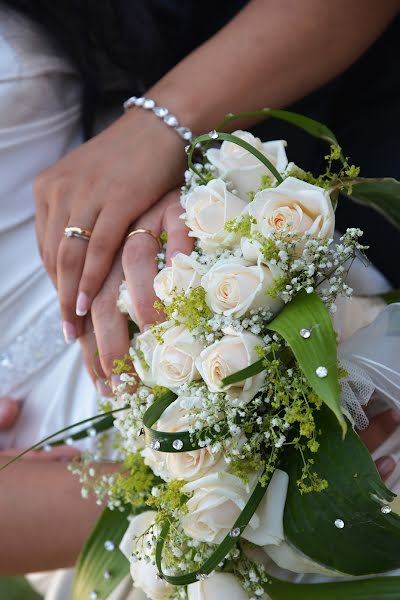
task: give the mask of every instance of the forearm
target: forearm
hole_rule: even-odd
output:
[[[65,463],[49,461],[41,463],[34,461],[20,461],[0,473],[0,529],[1,533],[0,574],[6,575],[64,567],[73,565],[81,548],[102,510],[93,499],[84,500],[81,496],[79,480],[68,471]]]
[[[253,110],[266,106],[277,108],[286,106],[316,89],[345,70],[375,41],[398,12],[399,0],[387,0],[380,2],[372,0],[267,0],[253,0],[224,28],[180,63],[149,91],[149,95],[167,106],[179,116],[182,123],[190,127],[198,134],[215,127],[226,113]]]

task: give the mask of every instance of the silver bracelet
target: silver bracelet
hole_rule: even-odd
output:
[[[188,128],[181,126],[180,125],[177,117],[170,113],[168,109],[162,106],[158,106],[154,100],[149,98],[132,96],[123,103],[124,110],[127,111],[131,108],[136,106],[148,110],[150,110],[168,126],[174,129],[183,140],[191,142],[193,138],[192,131]]]

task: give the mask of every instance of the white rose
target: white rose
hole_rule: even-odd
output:
[[[250,600],[248,595],[240,584],[238,580],[233,574],[216,572],[210,577],[206,579],[189,585],[187,589],[188,596],[188,600]]]
[[[186,207],[186,213],[182,216],[190,230],[189,235],[198,239],[202,248],[208,252],[212,252],[223,247],[232,247],[235,243],[237,238],[236,234],[227,232],[224,227],[227,222],[239,216],[247,205],[245,201],[227,190],[225,182],[220,179],[216,179],[211,181],[206,185],[198,186],[187,196]]]
[[[164,453],[147,448],[142,451],[142,455],[145,459],[145,463],[152,468],[153,472],[167,481],[175,479],[190,481],[200,478],[211,472],[217,472],[226,468],[226,464],[221,453],[212,453],[208,447],[197,450],[177,453]],[[173,432],[187,431],[190,419],[186,405],[182,406],[183,397],[178,397],[166,410],[158,421],[155,427],[158,431]]]
[[[247,332],[237,333],[232,331],[231,334],[227,335],[204,350],[202,352],[196,361],[197,368],[210,391],[214,392],[229,391],[230,395],[237,397],[245,401],[251,400],[259,390],[263,384],[264,378],[264,374],[260,373],[241,382],[222,387],[222,380],[227,377],[247,367],[260,359],[255,348],[261,344],[261,339],[255,335]]]
[[[231,181],[234,187],[238,192],[239,196],[245,199],[249,192],[256,192],[260,187],[262,183],[262,177],[266,175],[271,176],[269,169],[261,163],[259,159],[240,146],[232,142],[224,141],[219,149],[210,149],[207,153],[207,157],[210,162],[218,168],[219,175]],[[260,139],[255,137],[249,132],[238,130],[233,134],[253,146],[267,158],[280,173],[285,171],[288,162],[285,150],[286,142],[282,140],[273,141],[262,143]],[[274,182],[276,178],[272,176]]]
[[[274,278],[278,273],[272,271],[269,266],[259,264],[250,266],[248,262],[242,259],[219,260],[202,279],[202,285],[206,291],[206,302],[213,312],[238,318],[253,309],[266,309],[274,314],[279,311],[283,303],[280,299],[274,298],[268,295],[268,290],[274,285]]]
[[[150,562],[146,561],[145,558],[134,561],[131,560],[133,551],[142,553],[146,556],[146,549],[148,552],[148,547],[146,543],[146,532],[154,523],[156,511],[146,511],[132,518],[128,528],[120,544],[120,550],[130,562],[130,571],[135,586],[139,588],[152,600],[166,600],[172,593],[173,587],[166,582],[158,578],[156,566]]]
[[[143,333],[134,335],[130,352],[135,370],[143,384],[152,387],[155,383],[152,367],[154,351],[157,345],[157,339],[149,329]]]
[[[184,254],[180,253],[172,258],[172,266],[162,269],[157,275],[154,280],[154,289],[157,296],[167,305],[171,303],[171,295],[173,291],[181,292],[183,289],[186,293],[200,284],[201,277],[205,271],[205,267],[201,265],[193,258]]]
[[[122,281],[119,290],[119,296],[117,302],[117,306],[120,311],[125,314],[128,314],[133,322],[137,322],[135,313],[130,296],[127,285],[126,281]]]
[[[323,240],[333,237],[335,221],[334,213],[328,192],[322,188],[315,186],[292,177],[288,178],[275,188],[263,190],[257,193],[253,201],[248,207],[249,214],[257,221],[251,227],[251,231],[257,231],[268,238],[274,233],[286,229],[290,232],[300,237],[307,233],[311,238],[319,238]],[[246,260],[257,260],[259,255],[257,242],[250,243],[245,237],[242,241],[242,251]],[[300,249],[303,243],[298,243]]]
[[[185,492],[195,492],[187,504],[188,511],[182,519],[181,524],[186,533],[194,539],[205,542],[219,544],[230,531],[249,499],[252,490],[255,486],[255,477],[250,490],[240,478],[224,472],[212,474],[187,484],[181,489]],[[242,534],[243,538],[258,545],[275,544],[277,537],[282,540],[283,534],[283,528],[282,519],[286,498],[288,479],[287,473],[277,470],[274,474],[264,497],[245,530]]]
[[[157,385],[163,386],[173,391],[177,390],[182,384],[200,379],[200,375],[195,365],[195,359],[200,354],[204,347],[200,342],[198,342],[184,325],[170,327],[163,333],[163,343],[157,344],[154,350],[152,360],[152,375]]]

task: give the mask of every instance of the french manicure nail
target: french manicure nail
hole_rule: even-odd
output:
[[[111,391],[110,387],[106,385],[106,380],[99,378],[98,377],[95,384],[97,391],[98,392],[100,396],[110,396],[111,392]]]
[[[81,317],[86,315],[89,309],[90,300],[89,299],[88,295],[84,292],[80,291],[77,298],[76,307],[76,315]]]
[[[182,252],[179,250],[174,250],[171,254],[171,258],[173,258]]]
[[[75,326],[71,323],[66,321],[63,321],[62,327],[63,329],[63,333],[66,343],[69,344],[73,343],[76,339],[77,337],[76,330]]]
[[[382,477],[384,479],[388,478],[392,473],[396,467],[396,463],[394,459],[390,456],[384,456],[386,457],[382,457],[376,461],[378,470]]]

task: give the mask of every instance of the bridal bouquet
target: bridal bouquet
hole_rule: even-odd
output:
[[[129,357],[115,365],[122,381],[108,407],[109,415],[90,429],[94,434],[113,419],[117,431],[116,446],[122,462],[121,472],[95,479],[93,465],[79,466],[84,496],[93,488],[100,502],[107,498],[108,506],[80,558],[74,598],[105,598],[130,570],[134,588],[152,600],[339,599],[400,598],[400,583],[397,577],[371,577],[400,568],[400,517],[393,506],[394,495],[383,485],[371,457],[354,430],[369,424],[363,408],[377,388],[387,400],[396,400],[388,382],[378,382],[371,364],[379,364],[384,341],[390,333],[397,304],[386,307],[383,299],[371,301],[379,319],[347,340],[340,321],[352,292],[347,275],[354,260],[363,260],[362,232],[356,227],[335,235],[335,208],[339,194],[378,207],[394,219],[395,206],[389,194],[399,193],[396,180],[365,180],[344,156],[332,132],[321,124],[291,112],[266,110],[262,113],[289,121],[330,143],[325,172],[316,176],[287,161],[285,141],[262,142],[247,132],[226,133],[213,131],[196,139],[188,149],[189,168],[181,195],[182,216],[196,244],[190,257],[179,253],[154,279],[161,322],[133,336]],[[121,286],[120,308],[132,314],[127,290]],[[369,322],[362,310],[352,316],[353,329]],[[309,583],[291,583],[295,574],[309,574]]]

